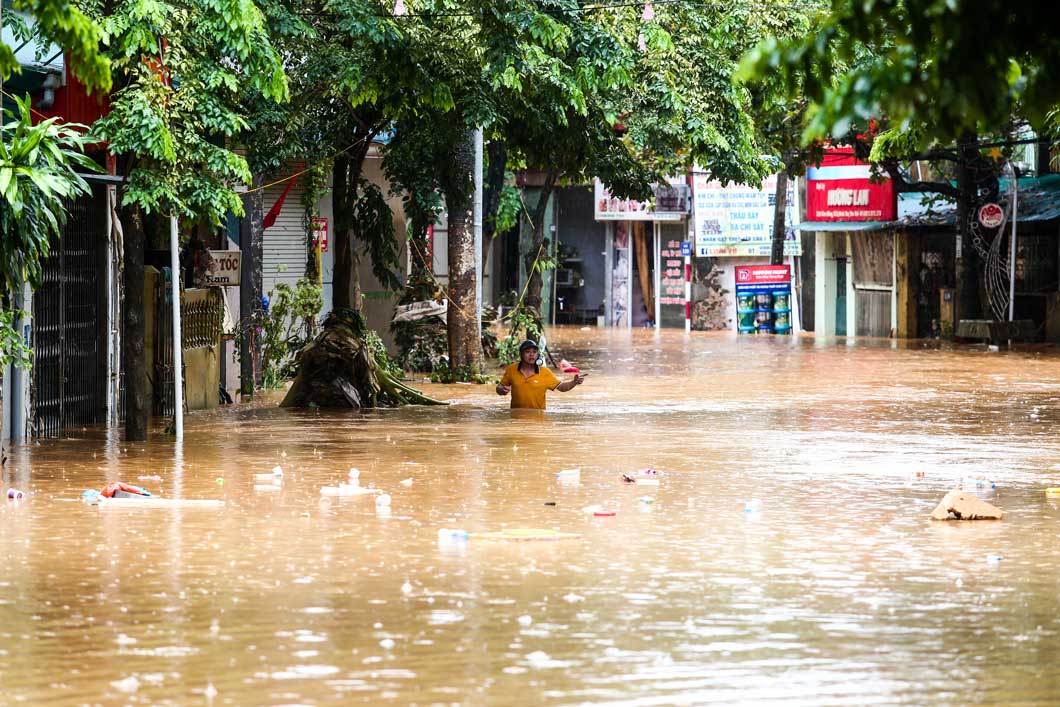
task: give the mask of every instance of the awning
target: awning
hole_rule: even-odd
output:
[[[809,221],[794,225],[794,229],[802,231],[817,232],[873,231],[895,226],[895,222],[875,221],[857,221]]]

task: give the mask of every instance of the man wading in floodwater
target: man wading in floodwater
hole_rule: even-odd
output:
[[[546,406],[546,390],[556,390],[562,392],[569,391],[584,382],[586,374],[576,374],[572,380],[562,382],[547,368],[540,365],[538,344],[531,340],[526,340],[519,346],[520,362],[512,364],[507,368],[501,381],[496,388],[497,394],[503,396],[511,392],[512,396],[511,408],[524,408],[544,410]]]

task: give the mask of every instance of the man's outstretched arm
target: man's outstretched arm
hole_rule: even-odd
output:
[[[566,392],[583,383],[587,374],[577,374],[570,380],[561,383],[554,389],[560,392]]]

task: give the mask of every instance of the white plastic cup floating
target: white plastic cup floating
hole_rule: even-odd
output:
[[[7,490],[7,499],[19,501],[20,500],[24,500],[26,494],[22,491],[13,488]]]

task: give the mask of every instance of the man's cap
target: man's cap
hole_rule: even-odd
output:
[[[520,344],[519,349],[520,354],[526,350],[532,348],[539,349],[538,345],[534,340],[527,339]]]

